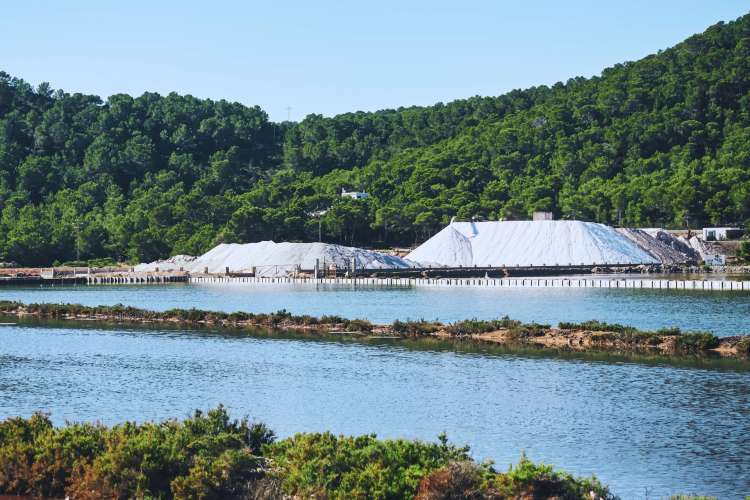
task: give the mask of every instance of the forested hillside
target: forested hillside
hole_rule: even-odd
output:
[[[323,240],[358,245],[409,244],[424,239],[452,217],[527,218],[533,210],[553,210],[557,216],[627,225],[671,226],[750,223],[750,15],[731,23],[721,23],[669,49],[643,59],[605,69],[601,76],[512,92],[498,97],[478,97],[433,106],[340,115],[329,119],[314,114],[299,123],[271,123],[260,108],[173,94],[115,95],[103,102],[99,97],[55,91],[46,83],[35,88],[0,71],[0,260],[40,265],[77,258],[110,257],[117,260],[146,261],[176,253],[199,254],[220,241],[318,240],[318,222],[312,212],[327,210],[321,221]],[[364,190],[372,196],[365,201],[339,197],[341,188]]]

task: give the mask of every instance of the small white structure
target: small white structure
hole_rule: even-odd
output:
[[[365,199],[369,197],[369,195],[367,192],[353,191],[347,191],[343,188],[342,187],[341,197],[348,197],[356,200],[361,199]]]
[[[709,254],[705,255],[704,260],[704,264],[711,266],[722,266],[726,265],[726,255],[715,253],[717,254]]]
[[[535,211],[532,216],[532,220],[535,221],[549,220],[553,220],[553,214],[552,212],[542,211]]]
[[[707,228],[703,228],[703,239],[706,241],[719,241],[731,239],[735,239],[741,237],[744,232],[744,230],[740,228],[726,227],[711,227]]]

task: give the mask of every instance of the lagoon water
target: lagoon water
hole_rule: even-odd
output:
[[[659,498],[678,492],[712,494],[724,498],[740,498],[750,490],[750,369],[747,364],[673,363],[499,352],[481,347],[459,351],[398,341],[365,342],[266,337],[199,331],[24,323],[0,327],[0,418],[48,410],[55,421],[101,420],[107,423],[187,416],[193,409],[225,404],[236,417],[245,415],[266,422],[283,437],[297,432],[329,430],[347,434],[376,433],[382,437],[435,438],[444,430],[455,443],[469,444],[476,459],[493,459],[501,469],[516,461],[524,450],[531,459],[548,462],[580,475],[595,473],[623,498]],[[583,289],[433,289],[260,286],[231,287],[171,285],[32,288],[0,288],[0,300],[31,302],[77,302],[91,305],[121,303],[160,310],[175,307],[268,312],[284,308],[296,313],[335,314],[387,322],[397,318],[436,318],[447,321],[470,317],[491,318],[504,314],[526,321],[556,322],[597,318],[651,329],[669,325],[711,330],[721,335],[750,331],[750,294]]]
[[[0,327],[0,418],[42,410],[50,412],[54,420],[100,420],[108,423],[187,416],[193,409],[225,404],[235,416],[247,415],[267,423],[283,437],[297,432],[326,430],[348,434],[376,433],[381,436],[432,439],[445,430],[453,442],[470,445],[476,459],[492,458],[502,468],[518,460],[520,453],[582,475],[596,474],[624,498],[661,498],[673,492],[698,492],[734,499],[750,491],[750,375],[738,367],[723,369],[547,356],[414,348],[403,342],[364,343],[348,341],[265,338],[205,332],[170,330],[76,328],[39,324]]]
[[[718,292],[567,288],[446,288],[368,287],[344,285],[173,285],[111,285],[64,287],[0,287],[0,300],[18,300],[24,302],[80,303],[87,305],[111,305],[119,303],[151,309],[192,308],[227,311],[270,312],[285,309],[296,314],[324,315],[333,314],[352,319],[361,318],[380,323],[389,323],[396,319],[436,319],[447,322],[470,318],[491,319],[507,315],[514,319],[553,324],[563,321],[583,321],[593,319],[624,324],[646,329],[677,326],[685,330],[708,330],[720,336],[750,333],[750,292]]]

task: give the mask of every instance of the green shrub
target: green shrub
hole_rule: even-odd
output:
[[[683,333],[679,327],[665,327],[657,330],[655,333],[659,335],[669,336],[673,336],[680,335]]]
[[[686,332],[676,338],[676,348],[684,352],[698,352],[714,348],[718,346],[720,341],[716,336],[708,332]]]
[[[575,478],[567,473],[555,470],[553,466],[544,464],[535,464],[523,455],[518,465],[510,467],[507,473],[497,475],[493,482],[494,487],[502,497],[513,498],[543,498],[588,499],[592,498],[592,491],[595,498],[610,499],[616,498],[595,477],[587,478]]]
[[[368,333],[372,331],[374,327],[372,323],[366,320],[360,320],[347,320],[344,324],[344,326],[347,330],[352,331],[364,332]]]
[[[102,497],[129,498],[133,497],[180,498],[223,498],[246,487],[248,481],[262,476],[266,462],[259,456],[261,448],[274,440],[273,433],[261,424],[251,424],[244,420],[231,420],[224,408],[220,407],[205,414],[199,411],[186,420],[139,424],[127,423],[108,428],[99,425],[71,424],[56,430],[46,415],[37,414],[27,420],[16,418],[0,422],[0,493],[5,494],[51,497],[95,498]]]
[[[506,316],[498,320],[483,320],[473,319],[456,322],[447,326],[446,330],[453,335],[459,336],[485,333],[495,331],[502,329],[510,329],[522,327],[521,321],[511,320]]]
[[[443,325],[437,322],[431,322],[421,319],[417,321],[410,320],[404,321],[397,320],[392,323],[391,327],[394,332],[407,335],[428,335],[436,332],[443,328]]]
[[[345,323],[346,319],[340,316],[334,315],[323,315],[320,319],[320,323],[325,324],[340,324]]]
[[[429,443],[405,440],[379,440],[373,435],[354,437],[336,436],[330,433],[300,434],[265,447],[265,454],[274,464],[283,489],[286,494],[302,498],[315,496],[336,499],[358,499],[412,498],[422,478],[426,474],[451,462],[469,460],[467,448],[454,447],[442,439],[440,443]]]
[[[750,336],[743,336],[737,343],[735,346],[738,354],[746,357],[750,357]]]
[[[737,253],[737,258],[745,262],[750,262],[750,241],[742,241],[739,246]]]
[[[635,328],[615,323],[608,323],[595,320],[591,320],[579,323],[563,322],[559,323],[559,328],[566,330],[577,330],[600,331],[612,332],[616,333],[637,332]]]

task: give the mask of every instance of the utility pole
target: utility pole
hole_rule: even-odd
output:
[[[292,107],[291,106],[287,106],[285,109],[287,110],[287,121],[291,121],[290,119]]]
[[[318,219],[318,242],[322,242],[322,216],[326,214],[328,210],[323,209],[325,210],[317,210],[309,213],[310,216],[315,217]]]

